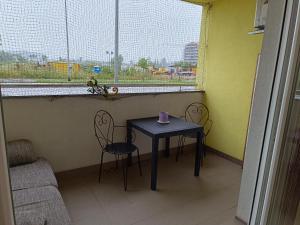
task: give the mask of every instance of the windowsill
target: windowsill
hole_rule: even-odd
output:
[[[93,94],[92,94],[87,91],[88,87],[81,85],[2,85],[1,89],[3,98],[21,98],[44,97],[103,97]],[[148,95],[150,94],[155,95],[159,94],[182,93],[203,92],[205,91],[201,91],[194,86],[132,86],[128,87],[124,86],[119,86],[119,93],[115,96],[108,96],[113,99],[124,96]]]

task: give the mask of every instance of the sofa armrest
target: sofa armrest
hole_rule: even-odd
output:
[[[7,143],[7,152],[9,164],[11,167],[34,162],[38,159],[36,158],[38,158],[36,154],[33,150],[33,148],[32,144],[29,140],[21,139],[22,140],[17,140],[11,141]]]

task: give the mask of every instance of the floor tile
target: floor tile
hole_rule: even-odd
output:
[[[142,163],[143,171],[143,176],[139,176],[137,164],[135,164],[129,168],[128,187],[128,191],[124,193],[123,184],[122,171],[114,168],[104,170],[100,185],[98,182],[96,173],[85,174],[86,176],[67,178],[60,181],[62,194],[73,221],[75,225],[203,225],[239,225],[239,222],[234,219],[239,191],[242,170],[240,166],[229,161],[212,154],[207,155],[204,165],[201,169],[200,177],[193,177],[194,161],[194,155],[190,153],[185,153],[180,156],[179,162],[175,162],[174,156],[159,159],[158,178],[158,191],[154,192],[150,190],[150,171],[151,165],[149,160]]]

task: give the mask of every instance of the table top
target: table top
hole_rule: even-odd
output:
[[[167,124],[163,124],[156,122],[158,121],[158,117],[150,117],[146,118],[127,120],[128,125],[150,136],[165,137],[178,135],[182,134],[193,133],[198,132],[203,130],[203,128],[197,124],[190,122],[188,122],[183,119],[172,116],[169,116],[169,121],[171,122]]]

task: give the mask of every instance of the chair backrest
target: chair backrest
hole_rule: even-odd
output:
[[[106,146],[106,145],[111,144],[113,143],[114,129],[114,122],[113,118],[109,112],[103,110],[99,110],[95,115],[94,120],[94,124],[95,134],[102,149],[103,151]]]
[[[186,121],[188,121],[199,124],[199,125],[204,126],[209,119],[209,111],[207,107],[202,103],[196,102],[194,102],[187,107],[185,113],[185,117]]]

